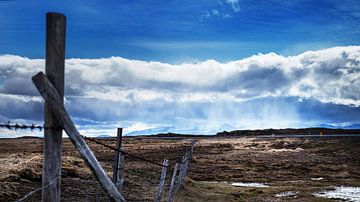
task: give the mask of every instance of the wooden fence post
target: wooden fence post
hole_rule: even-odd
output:
[[[187,160],[186,156],[183,156],[181,162],[178,176],[175,189],[174,194],[178,192],[181,186],[183,180],[185,167],[186,166],[185,164]]]
[[[163,188],[165,181],[167,169],[168,164],[168,160],[166,159],[164,159],[163,164],[160,180],[160,181],[157,193],[156,202],[160,202],[161,198],[161,196]]]
[[[195,144],[196,144],[196,140],[192,140],[190,151],[190,159],[192,159],[193,152]]]
[[[33,82],[37,88],[41,95],[49,104],[51,111],[60,124],[68,135],[70,139],[86,162],[97,179],[101,184],[104,189],[112,199],[116,201],[116,202],[125,201],[125,200],[122,194],[118,192],[118,191],[111,180],[107,175],[103,169],[93,153],[88,146],[85,141],[76,128],[69,115],[65,109],[59,94],[55,88],[45,75],[41,72],[32,77]]]
[[[176,176],[178,168],[178,165],[180,164],[176,163],[174,167],[173,173],[172,175],[171,182],[168,194],[167,201],[169,202],[173,201],[173,190]]]
[[[189,150],[186,154],[185,168],[184,171],[183,178],[182,181],[184,179],[187,173],[188,166],[191,159],[191,149],[189,149]]]
[[[44,131],[44,139],[43,150],[44,156],[43,160],[42,191],[42,201],[49,201],[56,202],[60,201],[61,167],[62,137],[62,129],[58,129],[61,127],[57,120],[53,115],[48,105],[48,102],[45,101],[45,112],[44,123],[46,127]],[[66,18],[63,14],[55,13],[46,13],[46,60],[45,64],[46,68],[46,74],[48,78],[58,92],[62,102],[63,102],[64,92],[64,74],[65,52],[66,19]],[[47,185],[58,177],[57,181],[48,186]]]
[[[122,190],[123,182],[124,181],[123,174],[124,160],[124,156],[120,153],[122,152],[117,151],[115,157],[113,171],[113,182],[116,187],[121,194]],[[118,128],[117,131],[117,139],[116,148],[119,150],[121,150],[122,140],[122,133],[123,129],[122,128]]]

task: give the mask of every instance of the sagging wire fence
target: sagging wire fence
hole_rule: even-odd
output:
[[[86,138],[80,134],[63,104],[65,84],[64,78],[65,70],[65,59],[66,15],[59,13],[50,12],[46,14],[46,44],[45,73],[39,72],[32,77],[32,81],[40,94],[45,101],[44,122],[43,126],[32,124],[31,125],[6,123],[0,125],[0,127],[12,130],[25,129],[36,130],[34,129],[44,130],[43,158],[42,201],[53,201],[57,202],[61,200],[60,192],[60,188],[61,175],[58,176],[61,166],[62,154],[61,150],[62,140],[62,130],[64,130],[75,147],[107,194],[110,199],[117,202],[122,202],[126,200],[122,192],[122,184],[124,177],[120,171],[124,164],[124,157],[126,156],[159,166],[161,170],[160,182],[156,196],[156,201],[160,201],[162,194],[167,170],[169,167],[168,159],[164,159],[163,165],[150,159],[131,154],[121,149],[121,137],[118,132],[117,147],[113,147],[90,138]],[[181,185],[187,172],[189,162],[192,156],[194,146],[196,141],[192,141],[191,145],[183,156],[181,160],[174,164],[174,170],[170,187],[168,192],[167,201],[171,201]],[[92,141],[98,144],[116,151],[113,180],[111,180],[94,154],[87,144],[86,140]],[[52,128],[55,126],[61,126],[61,128]]]
[[[153,164],[157,166],[164,167],[170,167],[174,165],[176,163],[165,166],[164,165],[154,161],[152,161],[142,157],[134,155],[130,153],[120,149],[118,149],[112,145],[106,144],[94,138],[87,136],[81,135],[82,138],[89,141],[107,148],[116,152],[120,152],[122,155],[126,156],[142,161]],[[32,123],[31,125],[27,124],[21,124],[17,123],[11,124],[10,120],[6,123],[0,124],[0,128],[2,128],[10,130],[25,130],[29,129],[32,131],[37,130],[41,131],[45,129],[60,129],[62,128],[45,127],[47,126],[40,125],[36,125]],[[182,156],[178,156],[176,157],[170,158],[167,160],[174,160],[181,159]]]
[[[160,179],[160,182],[156,197],[156,201],[160,201],[161,199],[163,187],[166,185],[165,181],[167,169],[171,167],[173,168],[172,178],[171,176],[170,184],[167,184],[169,188],[166,198],[166,201],[173,201],[174,195],[178,192],[187,172],[188,163],[192,158],[193,148],[196,142],[195,140],[192,140],[191,145],[186,146],[186,151],[184,156],[177,156],[170,158],[166,158],[162,164],[144,157],[132,154],[128,152],[116,147],[109,144],[104,143],[95,138],[82,135],[80,136],[85,140],[94,143],[103,147],[119,153],[120,155],[124,156],[145,162],[162,168]],[[31,130],[32,132],[36,130],[41,131],[48,129],[61,129],[57,128],[47,127],[43,125],[13,123],[9,121],[8,122],[0,124],[0,128],[11,130]],[[27,199],[32,195],[51,185],[61,177],[59,176],[54,179],[48,184],[40,187],[28,193],[21,198],[15,201],[19,202],[23,201]],[[131,171],[125,169],[123,164],[121,167],[117,167],[114,164],[113,170],[117,170],[118,172]],[[118,179],[113,181],[117,187],[122,186],[124,179]],[[130,172],[131,174],[135,174],[142,173],[144,177],[149,174],[140,170],[135,171],[137,172]],[[171,164],[167,163],[170,161],[175,161]],[[124,164],[124,161],[120,162],[120,163]],[[121,183],[117,182],[121,180]]]

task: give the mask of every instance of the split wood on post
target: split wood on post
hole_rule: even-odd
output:
[[[73,144],[75,145],[79,152],[94,174],[97,179],[105,190],[113,200],[118,201],[125,201],[124,197],[118,191],[97,160],[93,153],[87,145],[84,139],[80,135],[70,117],[66,111],[62,102],[62,100],[56,89],[48,79],[41,71],[38,74],[32,77],[34,83],[41,95],[48,104],[48,106],[54,116],[65,131],[68,135]]]
[[[186,160],[186,158],[187,157],[183,156],[181,162],[179,166],[180,167],[179,169],[178,176],[176,180],[174,191],[174,195],[179,191],[182,181],[182,176],[185,164],[184,164]]]
[[[170,187],[168,193],[167,201],[170,202],[174,201],[173,200],[173,190],[176,176],[178,169],[178,165],[180,164],[176,163],[174,167],[174,168],[171,180]]]
[[[43,150],[44,156],[43,160],[42,189],[42,201],[60,202],[61,167],[62,137],[62,131],[58,122],[54,115],[52,113],[48,102],[45,100],[45,115],[44,120],[47,127],[44,131],[44,141]],[[46,75],[58,93],[59,101],[62,105],[64,94],[64,78],[65,44],[66,18],[63,14],[55,13],[47,13],[46,18],[46,59],[45,63]],[[54,182],[50,186],[50,182]]]
[[[167,172],[168,160],[166,159],[164,159],[163,164],[160,180],[160,181],[158,189],[156,198],[156,202],[160,202],[161,198],[162,191],[165,183],[166,173]]]
[[[186,154],[186,159],[183,172],[184,172],[182,177],[182,181],[183,181],[187,173],[188,166],[191,159],[190,160],[191,153],[191,149],[189,149],[189,150]]]
[[[120,193],[122,193],[122,188],[124,180],[123,174],[124,160],[124,155],[121,154],[120,149],[121,151],[122,139],[122,133],[123,129],[122,128],[118,128],[117,131],[117,140],[116,147],[118,151],[116,151],[115,160],[114,159],[113,182],[114,184]]]

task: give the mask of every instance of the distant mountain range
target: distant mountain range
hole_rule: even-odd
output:
[[[360,129],[360,124],[354,124],[343,126],[337,126],[330,124],[320,124],[319,127],[331,129]]]
[[[261,135],[284,134],[307,134],[305,135],[312,134],[320,134],[320,132],[324,134],[360,134],[360,124],[355,124],[344,126],[337,126],[329,124],[321,124],[316,127],[293,129],[295,128],[277,129],[269,129],[247,130],[230,130],[224,128],[223,132],[218,132],[214,135],[224,136],[225,135],[245,135],[243,136],[252,135]],[[166,127],[161,127],[153,128],[142,130],[134,131],[126,134],[126,136],[138,136],[149,135],[165,137],[171,137],[180,135],[185,136],[191,136],[196,134],[196,136],[204,136],[199,134],[199,130],[191,131],[193,130],[186,131],[186,134],[182,133],[180,134],[176,132],[175,126],[168,126]],[[106,138],[111,136],[105,135],[100,135],[99,138]]]
[[[163,127],[153,128],[142,130],[135,131],[125,134],[128,136],[147,135],[151,134],[168,133],[172,131],[176,129],[175,128],[174,126],[169,126],[167,127]]]

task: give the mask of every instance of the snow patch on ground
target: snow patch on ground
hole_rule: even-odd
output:
[[[310,178],[311,181],[319,181],[325,179],[322,177],[318,177],[320,178]]]
[[[323,192],[314,193],[315,196],[319,197],[337,199],[341,199],[353,202],[360,202],[360,187],[346,187],[343,186],[339,187],[334,187],[335,190],[321,191]]]
[[[262,188],[266,188],[270,186],[263,183],[246,182],[234,182],[230,184],[233,186],[242,187],[247,187]]]
[[[299,193],[298,191],[289,191],[285,192],[282,192],[278,194],[274,195],[279,198],[282,197],[289,197],[296,198]]]

